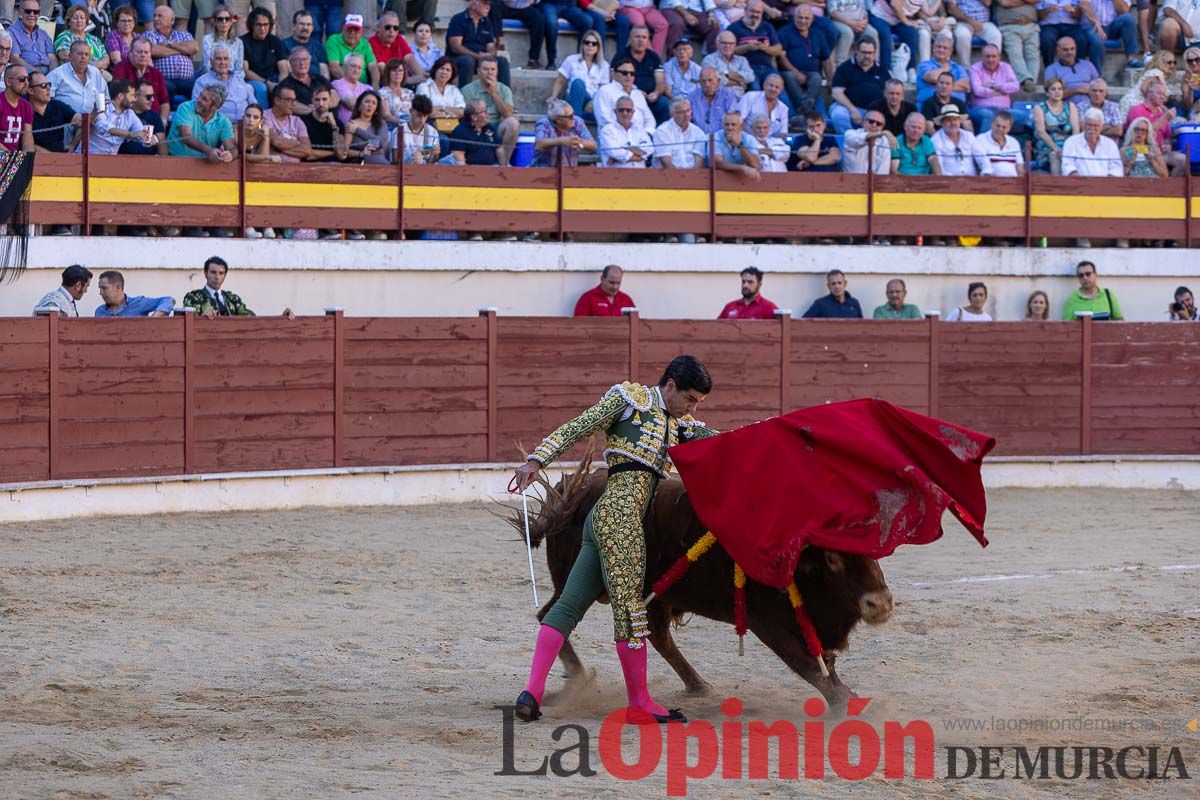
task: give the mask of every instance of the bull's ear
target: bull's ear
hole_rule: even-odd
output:
[[[827,566],[830,572],[837,573],[844,571],[844,562],[842,556],[837,552],[826,550],[824,554]]]

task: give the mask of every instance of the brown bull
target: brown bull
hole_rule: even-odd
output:
[[[853,693],[839,678],[833,664],[836,651],[846,649],[848,635],[861,618],[870,624],[885,623],[892,609],[892,596],[877,561],[866,557],[809,547],[801,553],[794,579],[826,653],[829,678],[823,675],[816,660],[808,653],[786,592],[749,581],[746,586],[747,628],[793,670],[821,692],[833,707],[843,708]],[[733,560],[720,546],[713,546],[668,592],[649,603],[650,642],[682,679],[689,693],[705,693],[710,687],[675,646],[669,623],[688,612],[733,625]],[[558,599],[581,546],[583,524],[588,513],[603,492],[607,478],[606,469],[589,472],[582,466],[581,471],[566,477],[554,489],[545,484],[547,498],[529,528],[534,547],[545,541],[547,560],[556,592],[537,615],[540,620]],[[647,552],[646,595],[652,584],[707,531],[695,514],[682,483],[677,480],[661,481],[644,523]],[[583,665],[567,639],[559,655],[571,679],[584,673]],[[514,527],[523,530],[520,518],[509,518]]]

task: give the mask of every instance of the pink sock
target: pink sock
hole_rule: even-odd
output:
[[[642,639],[643,646],[632,650],[626,642],[617,642],[616,647],[618,656],[626,682],[628,705],[651,714],[666,715],[668,710],[653,700],[647,688],[647,648]]]
[[[533,695],[540,705],[543,698],[547,677],[557,657],[565,638],[558,630],[543,624],[540,628],[537,638],[526,689]]]

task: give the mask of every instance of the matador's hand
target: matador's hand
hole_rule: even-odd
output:
[[[529,460],[515,471],[513,479],[510,481],[509,488],[510,493],[522,492],[533,482],[541,468],[541,464],[534,460]]]

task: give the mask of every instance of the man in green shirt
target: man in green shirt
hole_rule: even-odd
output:
[[[892,152],[892,174],[909,175],[942,175],[935,148],[929,136],[925,135],[926,118],[921,114],[913,111],[906,119],[903,136],[898,137],[897,146]]]
[[[887,303],[876,307],[873,313],[873,319],[921,319],[922,315],[918,307],[914,304],[906,304],[906,283],[901,279],[892,279],[887,284],[886,289]]]
[[[499,81],[499,67],[497,58],[489,54],[477,59],[475,79],[461,89],[462,96],[468,105],[473,101],[482,101],[488,108],[488,123],[496,127],[502,144],[497,153],[500,166],[507,166],[519,135],[519,121],[514,112],[513,92],[509,87]]]
[[[1091,312],[1095,320],[1124,320],[1116,295],[1109,290],[1099,288],[1097,284],[1097,271],[1093,262],[1081,260],[1075,270],[1081,287],[1069,295],[1064,305],[1063,320],[1074,321],[1077,312]]]
[[[195,100],[182,103],[175,113],[174,122],[168,144],[170,155],[200,158],[204,158],[213,163],[227,163],[233,160],[237,151],[232,122],[218,110],[225,100],[225,87],[220,84],[211,84],[203,89]]]
[[[343,62],[348,54],[354,53],[363,57],[363,65],[360,77],[361,82],[369,82],[374,86],[378,86],[380,79],[380,66],[368,41],[363,36],[363,17],[359,14],[347,14],[341,32],[328,37],[325,44],[326,53],[329,69],[333,78],[343,78]]]

